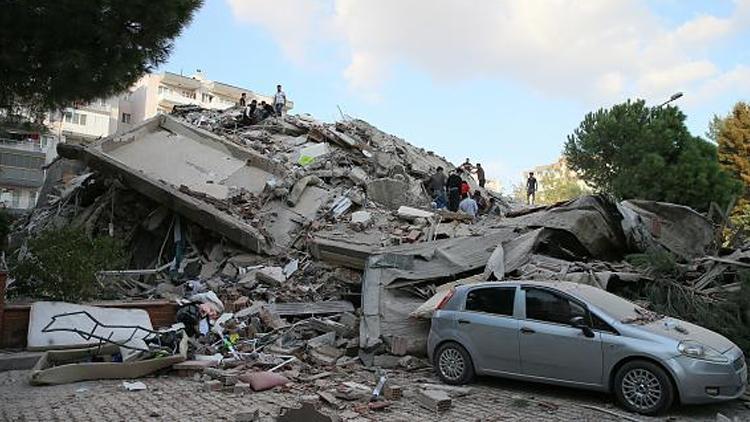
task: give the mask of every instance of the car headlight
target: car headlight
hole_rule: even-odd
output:
[[[729,359],[716,350],[699,342],[691,340],[686,340],[679,343],[678,347],[678,351],[683,355],[693,358],[705,360],[712,362],[723,363],[729,362]]]

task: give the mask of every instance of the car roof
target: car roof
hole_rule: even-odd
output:
[[[527,286],[550,287],[572,295],[578,297],[577,291],[584,289],[600,289],[597,287],[574,282],[553,280],[548,281],[538,280],[508,280],[506,281],[494,281],[466,284],[457,287],[457,289],[466,290],[481,287],[488,287],[519,286]]]

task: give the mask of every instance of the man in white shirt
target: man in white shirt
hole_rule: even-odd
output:
[[[465,195],[464,199],[459,203],[459,210],[472,216],[472,218],[476,218],[478,211],[478,206],[475,200],[469,195]]]
[[[282,85],[277,85],[277,91],[274,97],[274,106],[277,117],[281,117],[284,108],[286,104],[286,96],[282,89]]]

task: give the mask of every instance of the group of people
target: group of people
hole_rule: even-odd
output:
[[[471,177],[471,173],[477,173],[480,187],[484,188],[486,181],[481,164],[472,165],[467,158],[467,162],[446,176],[443,167],[438,167],[427,183],[431,194],[434,207],[439,209],[446,208],[451,211],[456,212],[461,211],[475,218],[480,214],[498,212],[498,208],[494,198],[486,199],[478,188],[471,194],[471,188],[468,182],[464,180],[464,176]]]
[[[286,106],[286,95],[283,91],[281,85],[277,85],[277,91],[274,97],[274,104],[272,105],[262,101],[258,104],[257,100],[253,99],[248,106],[246,93],[242,93],[237,106],[243,107],[242,120],[244,124],[256,124],[265,119],[272,116],[281,117]]]

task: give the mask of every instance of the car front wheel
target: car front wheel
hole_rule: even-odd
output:
[[[466,384],[472,380],[474,376],[474,372],[473,363],[469,354],[466,349],[457,343],[450,342],[442,345],[438,348],[435,354],[435,367],[438,375],[444,383],[455,385]]]
[[[614,391],[619,403],[626,409],[630,411],[647,415],[655,415],[660,414],[669,409],[674,400],[674,387],[666,372],[656,364],[641,359],[624,364],[616,373],[614,387]]]

